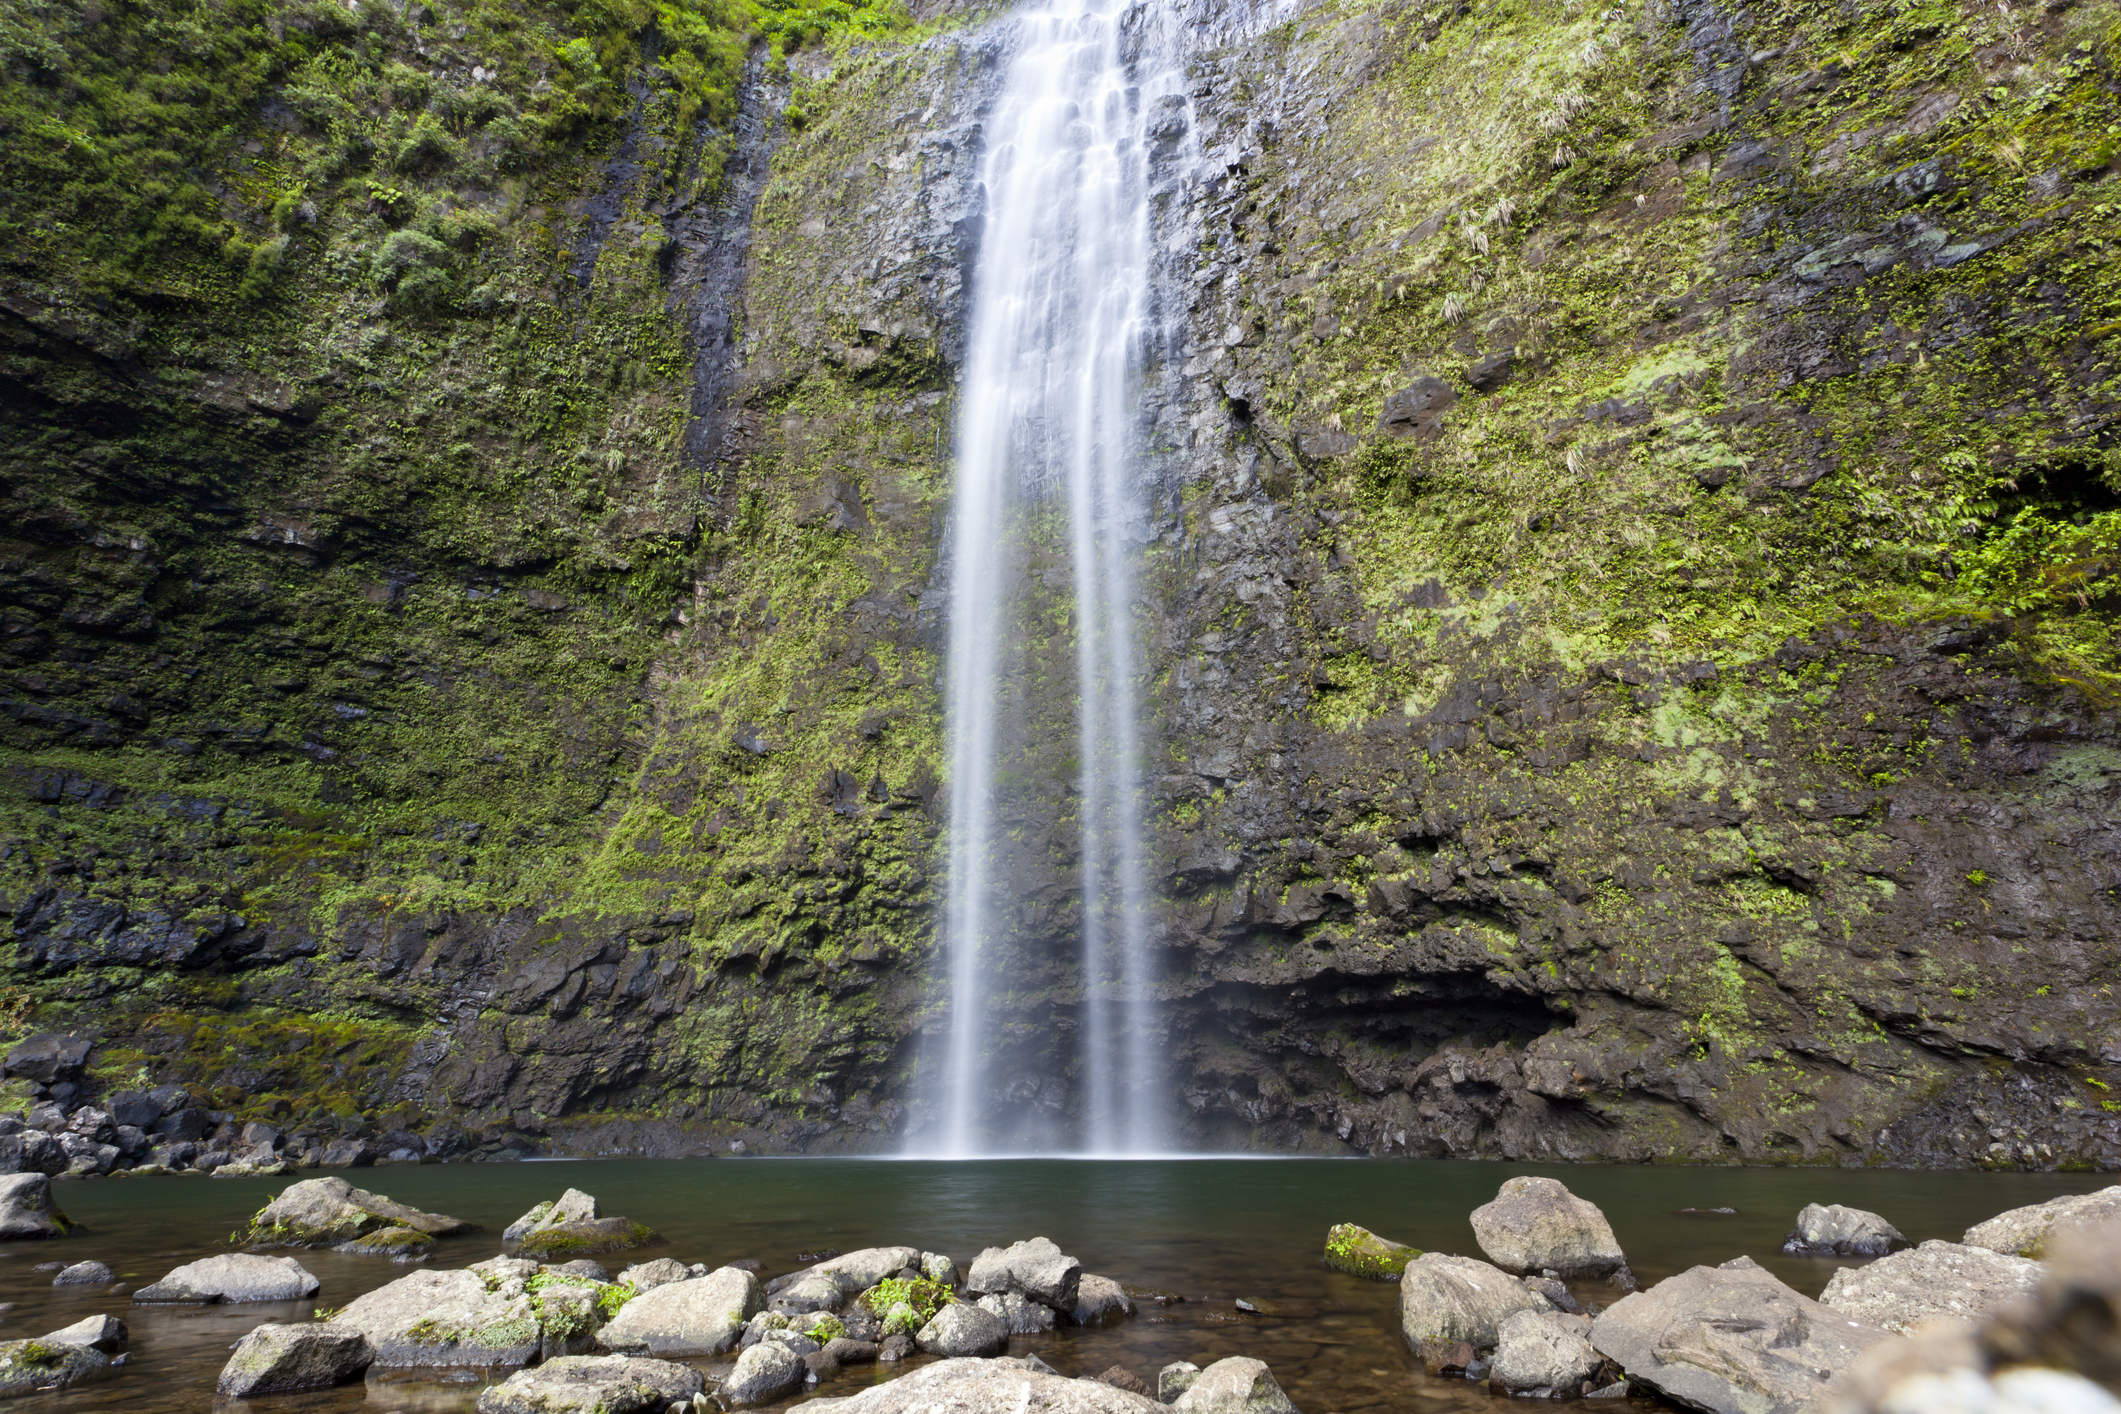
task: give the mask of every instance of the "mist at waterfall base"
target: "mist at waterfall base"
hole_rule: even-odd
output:
[[[1168,1148],[1168,1097],[1153,990],[1152,930],[1144,860],[1141,733],[1131,534],[1143,521],[1143,378],[1156,336],[1150,205],[1154,129],[1183,133],[1168,111],[1186,102],[1161,9],[1106,0],[1061,0],[1026,15],[988,136],[982,175],[985,217],[961,389],[949,568],[951,601],[945,714],[950,756],[948,881],[943,936],[948,962],[941,1054],[927,1060],[928,1119],[909,1136],[913,1151],[938,1156],[1065,1150],[1112,1155],[1153,1153]],[[1024,979],[1007,975],[1015,906],[997,846],[1009,829],[996,800],[1001,766],[1047,725],[1037,721],[1026,593],[1053,591],[1055,576],[1026,574],[1042,549],[1066,549],[1065,601],[1045,610],[1072,638],[1073,801],[1048,800],[1045,810],[1074,812],[1079,878],[1078,1001],[1068,1027],[1028,1028],[997,1005]]]

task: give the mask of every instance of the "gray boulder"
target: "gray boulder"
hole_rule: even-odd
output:
[[[614,1352],[641,1352],[655,1357],[686,1358],[723,1354],[737,1345],[749,1320],[761,1311],[761,1291],[755,1275],[736,1267],[722,1267],[703,1277],[661,1283],[629,1300],[597,1334],[598,1345]]]
[[[840,1365],[877,1362],[880,1347],[874,1342],[839,1336],[828,1341],[823,1348]]]
[[[252,1246],[330,1247],[385,1230],[407,1230],[433,1238],[459,1235],[477,1230],[475,1225],[452,1217],[425,1212],[355,1187],[340,1177],[325,1177],[293,1183],[254,1215],[244,1242]]]
[[[87,1038],[53,1033],[42,1033],[30,1037],[14,1046],[8,1053],[2,1068],[7,1076],[26,1078],[47,1086],[62,1081],[80,1079],[92,1044]]]
[[[1071,1312],[1075,1305],[1081,1273],[1080,1262],[1060,1252],[1057,1246],[1044,1237],[1035,1237],[1003,1249],[987,1248],[974,1261],[964,1282],[965,1290],[974,1296],[1015,1293],[1059,1311]]]
[[[847,1294],[832,1276],[814,1271],[799,1273],[794,1280],[773,1293],[770,1299],[772,1310],[792,1315],[835,1310],[847,1300]]]
[[[534,1369],[518,1371],[503,1382],[481,1391],[477,1405],[478,1414],[659,1414],[675,1405],[686,1405],[705,1392],[706,1380],[691,1367],[667,1361],[617,1355],[571,1356],[552,1359]]]
[[[43,1390],[60,1389],[109,1377],[115,1371],[111,1357],[92,1346],[45,1340],[0,1341],[0,1399],[23,1397]]]
[[[2089,1194],[2066,1196],[2035,1205],[2010,1210],[1968,1229],[1961,1238],[1964,1245],[2035,1259],[2047,1256],[2051,1237],[2068,1228],[2086,1229],[2099,1224],[2121,1219],[2121,1186],[2113,1186]]]
[[[1157,1399],[1161,1404],[1173,1404],[1185,1393],[1198,1378],[1201,1372],[1198,1366],[1190,1362],[1178,1361],[1166,1365],[1159,1371],[1157,1387]]]
[[[1133,1303],[1119,1282],[1108,1278],[1086,1273],[1079,1278],[1076,1303],[1072,1316],[1078,1325],[1088,1326],[1132,1316],[1136,1312]]]
[[[488,1273],[472,1270],[417,1271],[355,1299],[333,1317],[330,1324],[365,1335],[375,1351],[375,1366],[386,1368],[421,1367],[509,1367],[529,1364],[542,1353],[544,1335],[523,1275],[502,1271]]]
[[[919,1268],[924,1278],[947,1287],[954,1287],[957,1282],[956,1268],[951,1259],[945,1255],[923,1251],[920,1255]]]
[[[670,1283],[689,1279],[693,1274],[685,1264],[670,1258],[660,1258],[626,1267],[619,1275],[619,1281],[634,1286],[637,1291],[645,1291]]]
[[[1876,1214],[1839,1205],[1813,1204],[1800,1211],[1794,1229],[1787,1235],[1782,1250],[1787,1254],[1805,1256],[1877,1256],[1909,1246],[1908,1239],[1888,1222]]]
[[[153,1284],[135,1291],[132,1300],[137,1303],[242,1303],[301,1300],[316,1295],[320,1281],[291,1257],[266,1257],[245,1253],[218,1255],[178,1267]]]
[[[1399,1307],[1402,1332],[1409,1346],[1418,1349],[1423,1341],[1466,1342],[1479,1351],[1496,1346],[1502,1322],[1520,1311],[1544,1312],[1553,1309],[1546,1299],[1494,1265],[1468,1258],[1429,1252],[1405,1266],[1400,1284]]]
[[[1821,1303],[1869,1325],[1901,1333],[1921,1323],[1938,1319],[1983,1320],[2011,1299],[2036,1289],[2044,1274],[2042,1263],[1981,1248],[1932,1240],[1868,1264],[1836,1271],[1820,1298]]]
[[[743,1351],[720,1388],[724,1397],[735,1403],[758,1403],[773,1400],[794,1390],[806,1380],[807,1368],[801,1356],[776,1341],[766,1340]]]
[[[1502,1323],[1489,1374],[1514,1396],[1547,1398],[1574,1397],[1604,1362],[1586,1338],[1592,1322],[1587,1318],[1558,1312],[1516,1312]]]
[[[49,1133],[31,1128],[0,1136],[0,1174],[35,1173],[53,1175],[66,1172],[71,1160],[64,1147]]]
[[[82,1261],[66,1267],[53,1277],[53,1286],[107,1284],[115,1280],[115,1275],[107,1265],[97,1261]]]
[[[550,1200],[539,1203],[505,1228],[502,1235],[505,1242],[513,1243],[521,1240],[543,1222],[552,1212],[555,1205]]]
[[[42,1239],[66,1236],[73,1226],[51,1200],[49,1176],[41,1172],[0,1175],[0,1241]]]
[[[125,1349],[129,1342],[129,1330],[123,1322],[105,1313],[86,1317],[70,1325],[43,1337],[46,1342],[89,1346],[109,1354],[115,1354]]]
[[[1295,1408],[1264,1362],[1246,1357],[1230,1357],[1217,1361],[1201,1371],[1172,1406],[1183,1414],[1298,1414]]]
[[[1791,1414],[1812,1409],[1826,1394],[1836,1373],[1850,1368],[1870,1348],[1894,1337],[1798,1294],[1745,1257],[1718,1267],[1699,1266],[1617,1302],[1595,1319],[1589,1339],[1594,1349],[1621,1366],[1630,1379],[1684,1405],[1716,1414]]]
[[[1628,1270],[1625,1257],[1604,1214],[1596,1205],[1573,1194],[1557,1180],[1541,1177],[1516,1177],[1503,1182],[1494,1201],[1475,1209],[1470,1216],[1477,1242],[1497,1267],[1512,1273],[1552,1272],[1562,1277],[1610,1277]]]
[[[977,1306],[961,1302],[943,1306],[914,1336],[915,1343],[923,1352],[948,1357],[984,1356],[996,1354],[1006,1349],[1009,1331],[1002,1318]]]
[[[1054,1330],[1056,1323],[1056,1314],[1052,1308],[1035,1303],[1016,1293],[980,1296],[975,1304],[981,1309],[1000,1318],[1008,1335],[1032,1335]]]
[[[833,1280],[844,1296],[852,1296],[870,1288],[886,1278],[897,1276],[902,1269],[920,1267],[922,1254],[913,1247],[877,1247],[857,1250],[816,1264],[811,1270],[813,1274]]]
[[[266,1324],[253,1328],[237,1345],[220,1373],[216,1388],[220,1396],[236,1398],[331,1387],[359,1378],[375,1359],[375,1351],[365,1335],[333,1324],[312,1322],[304,1324]]]
[[[866,1389],[846,1399],[832,1401],[832,1414],[932,1414],[939,1409],[954,1414],[1018,1414],[1027,1408],[1042,1414],[1161,1414],[1161,1407],[1154,1401],[1094,1379],[1069,1379],[1032,1364],[1008,1358],[982,1359],[961,1358],[938,1361]],[[824,1401],[814,1401],[798,1407],[806,1411]]]

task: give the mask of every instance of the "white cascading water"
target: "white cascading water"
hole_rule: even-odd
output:
[[[1167,1145],[1143,846],[1142,767],[1130,531],[1142,523],[1141,388],[1152,314],[1150,132],[1185,95],[1158,0],[1058,0],[1029,15],[988,130],[983,172],[986,222],[975,278],[957,441],[946,716],[950,756],[950,838],[945,943],[949,960],[949,1032],[930,1151],[958,1157],[987,1151],[983,1111],[990,1088],[992,955],[1006,923],[996,895],[994,790],[1008,618],[1028,514],[1050,506],[1065,512],[1072,572],[1079,768],[1082,1002],[1077,1016],[1078,1148],[1089,1153],[1152,1153]]]

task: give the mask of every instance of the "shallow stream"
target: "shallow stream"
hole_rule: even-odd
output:
[[[1567,1166],[1367,1160],[920,1161],[750,1158],[394,1167],[345,1173],[357,1186],[484,1225],[485,1232],[443,1243],[433,1264],[458,1267],[495,1254],[505,1224],[570,1185],[596,1194],[605,1213],[636,1217],[667,1236],[669,1246],[599,1259],[612,1269],[658,1254],[714,1264],[756,1257],[774,1274],[795,1268],[797,1252],[901,1243],[948,1254],[963,1268],[984,1247],[1044,1234],[1098,1274],[1186,1298],[1114,1326],[1013,1340],[1012,1353],[1034,1351],[1064,1375],[1095,1375],[1118,1363],[1153,1385],[1162,1364],[1243,1354],[1266,1360],[1303,1414],[1490,1409],[1508,1404],[1461,1380],[1426,1376],[1398,1336],[1395,1287],[1346,1277],[1321,1263],[1326,1228],[1347,1220],[1420,1248],[1479,1255],[1466,1215],[1517,1173],[1548,1173],[1603,1207],[1644,1285],[1691,1266],[1748,1254],[1804,1293],[1816,1296],[1840,1262],[1781,1257],[1778,1245],[1805,1202],[1839,1202],[1880,1212],[1914,1240],[1959,1237],[1965,1228],[2004,1209],[2110,1185],[2113,1175]],[[106,1261],[129,1289],[215,1251],[289,1180],[172,1176],[55,1183],[58,1203],[85,1230],[64,1242],[0,1245],[0,1338],[39,1336],[96,1311],[116,1314],[132,1328],[132,1353],[123,1374],[109,1382],[14,1402],[10,1413],[101,1410],[141,1414],[208,1409],[227,1348],[261,1321],[307,1320],[315,1306],[337,1307],[409,1270],[386,1260],[313,1251],[295,1254],[323,1283],[316,1302],[232,1307],[131,1307],[127,1296],[98,1288],[55,1288],[31,1267],[58,1259]],[[390,1375],[335,1391],[220,1406],[261,1411],[466,1414],[485,1379],[441,1382]],[[852,1368],[806,1394],[847,1394],[918,1367],[919,1361]],[[1239,1313],[1236,1299],[1273,1308],[1271,1316]],[[1600,1401],[1587,1409],[1647,1409],[1634,1401]],[[1602,1287],[1587,1286],[1586,1300],[1613,1299]],[[1684,1214],[1724,1206],[1736,1215]]]

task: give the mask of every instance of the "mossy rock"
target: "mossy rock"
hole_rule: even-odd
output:
[[[1324,1255],[1327,1266],[1366,1279],[1391,1282],[1399,1281],[1407,1264],[1422,1255],[1419,1249],[1381,1237],[1355,1224],[1338,1224],[1329,1229]]]
[[[383,1256],[402,1261],[419,1259],[428,1255],[437,1241],[432,1235],[409,1228],[385,1228],[336,1245],[331,1250],[349,1254]]]
[[[665,1239],[648,1226],[623,1217],[612,1217],[560,1224],[535,1230],[523,1238],[517,1249],[517,1255],[548,1262],[623,1250],[661,1243]]]

